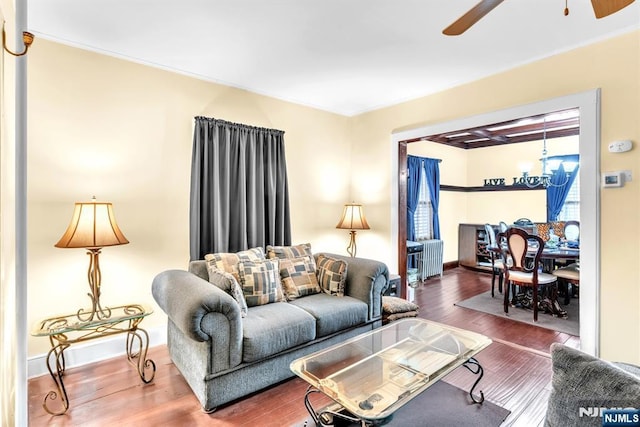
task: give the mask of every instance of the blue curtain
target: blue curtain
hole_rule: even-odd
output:
[[[414,215],[418,205],[419,197],[420,183],[422,167],[422,162],[423,158],[409,155],[407,159],[407,167],[408,171],[407,184],[407,240],[413,241],[415,237]]]
[[[438,216],[440,182],[439,169],[439,164],[440,160],[409,155],[407,159],[408,178],[407,189],[407,240],[415,241],[415,233],[414,216],[418,205],[421,181],[422,170],[424,170],[427,184],[431,197],[431,201],[433,212],[433,239],[440,239],[439,214]]]
[[[425,173],[427,184],[431,197],[431,201],[433,212],[433,239],[440,239],[439,214],[438,215],[439,203],[439,191],[440,187],[439,164],[440,160],[436,159],[425,158],[424,161]]]
[[[561,211],[571,187],[577,176],[579,169],[579,165],[569,174],[568,181],[564,168],[561,164],[556,172],[551,176],[550,180],[552,184],[546,189],[547,201],[547,221],[549,222],[557,220],[558,216]],[[578,157],[574,155],[570,156],[564,156],[566,160],[578,161]],[[566,185],[561,185],[565,180],[567,180]]]

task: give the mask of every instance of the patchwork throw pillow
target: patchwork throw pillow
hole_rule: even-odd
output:
[[[208,254],[204,257],[207,262],[207,269],[213,268],[233,274],[239,284],[240,282],[240,278],[238,272],[238,265],[240,261],[258,261],[266,259],[263,249],[261,247],[257,247],[235,253],[220,253]]]
[[[209,282],[215,285],[232,296],[237,303],[240,309],[242,317],[246,317],[248,310],[247,304],[242,290],[234,275],[214,268],[208,268],[209,278]]]
[[[287,300],[293,300],[297,298],[321,292],[316,275],[315,263],[312,256],[282,259],[279,261],[280,277],[284,294]]]
[[[266,250],[267,254],[267,258],[272,259],[278,258],[281,259],[292,258],[296,258],[304,256],[311,256],[313,261],[310,243],[306,243],[293,246],[274,246],[268,245]]]
[[[347,274],[347,262],[330,257],[323,254],[319,254],[316,261],[317,269],[317,277],[319,285],[324,292],[331,295],[340,296],[344,296],[345,286]]]
[[[263,305],[270,303],[284,301],[279,273],[279,264],[278,260],[248,261],[241,261],[238,265],[238,271],[242,288],[248,307]]]

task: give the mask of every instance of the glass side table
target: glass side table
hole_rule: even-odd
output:
[[[57,389],[48,392],[43,401],[43,407],[50,415],[62,415],[69,409],[69,402],[63,379],[65,368],[65,362],[64,351],[73,344],[89,341],[95,339],[117,334],[126,333],[126,351],[128,360],[136,369],[143,383],[150,383],[154,378],[156,369],[155,362],[147,357],[149,340],[148,333],[139,327],[140,322],[154,311],[147,307],[136,304],[108,308],[111,315],[107,318],[82,321],[79,316],[82,310],[77,313],[44,319],[37,324],[31,332],[32,336],[48,337],[52,347],[47,354],[47,367]],[[61,407],[57,410],[49,409],[49,402],[56,400],[59,396]]]

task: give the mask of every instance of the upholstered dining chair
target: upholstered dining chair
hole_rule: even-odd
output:
[[[564,305],[568,305],[572,294],[576,291],[575,287],[579,287],[580,281],[579,263],[573,263],[564,267],[558,268],[551,273],[558,278],[558,286],[564,291]],[[571,290],[569,289],[569,285],[571,285]]]
[[[544,241],[538,236],[529,234],[523,230],[515,227],[507,230],[504,234],[506,240],[507,250],[503,252],[503,261],[505,266],[504,273],[504,310],[507,314],[510,303],[510,288],[515,285],[532,288],[532,301],[534,322],[538,320],[539,296],[539,287],[543,286],[547,288],[551,285],[557,285],[557,279],[554,275],[539,271],[541,257],[544,246]],[[507,254],[511,257],[511,262],[507,263],[505,258]]]
[[[570,220],[572,221],[566,221],[564,225],[563,236],[569,241],[579,241],[580,231],[580,223],[577,221]]]
[[[501,250],[497,242],[495,230],[492,225],[488,223],[484,225],[487,246],[486,248],[490,256],[492,267],[492,279],[491,296],[494,297],[494,293],[496,277],[498,277],[498,289],[501,294],[503,291],[503,275],[504,265],[501,254]]]

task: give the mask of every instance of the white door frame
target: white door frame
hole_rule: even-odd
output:
[[[483,114],[396,132],[391,135],[391,213],[390,218],[392,267],[397,271],[397,266],[398,252],[398,142],[419,137],[502,122],[566,109],[579,108],[580,116],[579,150],[580,158],[580,223],[581,228],[580,299],[580,336],[581,350],[595,356],[600,355],[600,144],[600,88],[587,91]]]

